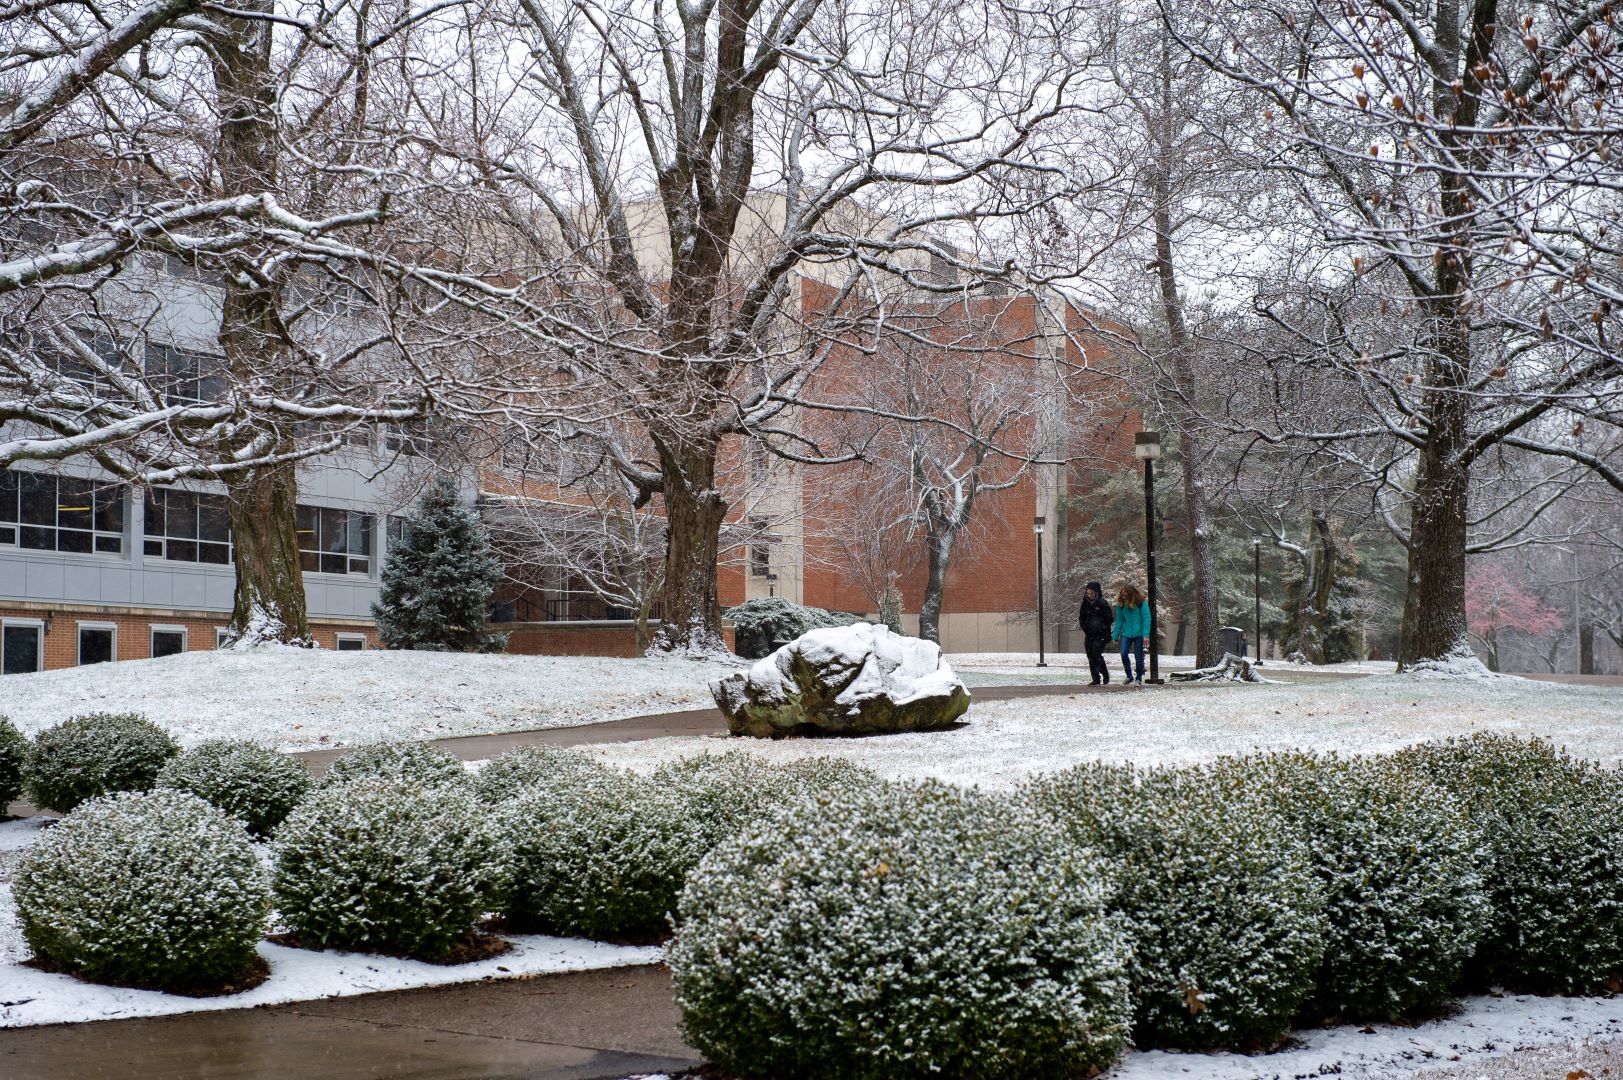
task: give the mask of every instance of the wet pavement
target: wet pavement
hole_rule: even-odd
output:
[[[468,1080],[607,1080],[698,1065],[700,1057],[682,1042],[668,972],[660,965],[330,999],[280,1006],[151,1018],[0,1030],[0,1077],[10,1080]]]

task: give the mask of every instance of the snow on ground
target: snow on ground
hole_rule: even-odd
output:
[[[302,950],[261,941],[259,951],[272,969],[266,982],[251,990],[227,997],[191,998],[151,991],[101,986],[15,964],[28,953],[17,929],[9,886],[0,885],[0,1000],[0,1028],[234,1009],[437,985],[477,982],[493,977],[503,978],[657,963],[663,952],[657,947],[618,946],[584,940],[525,935],[509,935],[513,950],[499,957],[451,967],[365,954]]]
[[[1037,668],[1038,653],[955,653],[946,655],[947,661],[961,673],[968,671],[1002,675],[1031,674],[1033,680],[1074,681],[1079,671],[1085,680],[1089,669],[1085,653],[1048,653],[1045,657],[1047,668]],[[1396,664],[1392,661],[1353,661],[1324,665],[1297,665],[1274,659],[1265,662],[1264,669],[1271,677],[1281,674],[1394,674]],[[1162,654],[1157,662],[1163,671],[1192,670],[1196,665],[1194,656]],[[1105,657],[1110,666],[1113,678],[1119,678],[1122,670],[1119,653],[1107,648]]]
[[[1150,764],[1199,761],[1258,748],[1305,748],[1356,753],[1389,751],[1414,742],[1486,730],[1543,736],[1582,755],[1612,762],[1623,760],[1623,695],[1616,687],[1579,687],[1511,679],[1488,683],[1414,679],[1392,676],[1269,684],[1175,685],[972,704],[965,728],[943,732],[848,739],[747,740],[722,736],[673,738],[590,747],[606,760],[641,770],[690,754],[745,749],[774,758],[836,756],[862,762],[890,777],[939,779],[994,788],[1011,786],[1028,776],[1092,759]]]
[[[1110,1080],[1285,1080],[1332,1075],[1348,1080],[1394,1080],[1411,1077],[1430,1079],[1439,1067],[1464,1066],[1447,1075],[1469,1080],[1484,1076],[1566,1077],[1568,1069],[1503,1074],[1491,1059],[1521,1048],[1567,1044],[1586,1039],[1623,1037],[1623,999],[1518,996],[1464,998],[1453,1016],[1411,1027],[1375,1025],[1372,1033],[1353,1025],[1296,1032],[1292,1043],[1284,1050],[1265,1055],[1187,1054],[1158,1051],[1132,1053],[1106,1077]],[[1557,1049],[1545,1053],[1550,1065],[1572,1059]]]
[[[707,681],[732,669],[721,664],[680,659],[626,659],[379,651],[345,652],[267,646],[255,649],[194,652],[160,659],[128,661],[8,677],[0,681],[0,710],[29,735],[69,717],[93,711],[141,711],[187,746],[212,737],[248,737],[291,750],[566,726],[631,716],[712,706]]]

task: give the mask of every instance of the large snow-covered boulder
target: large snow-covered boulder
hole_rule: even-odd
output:
[[[852,735],[941,729],[957,720],[969,707],[969,693],[933,642],[896,634],[883,626],[859,623],[846,627],[812,630],[741,672],[713,681],[709,687],[733,734],[769,737],[808,733]]]

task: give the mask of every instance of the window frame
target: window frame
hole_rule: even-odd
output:
[[[77,620],[75,624],[76,629],[75,640],[75,667],[86,666],[83,655],[84,635],[85,631],[106,631],[110,633],[110,656],[108,662],[117,662],[119,658],[118,645],[118,623],[87,620]]]
[[[234,539],[229,522],[229,497],[221,494],[166,487],[151,489],[143,501],[143,517],[141,537],[143,558],[186,565],[230,569],[234,567]],[[169,534],[168,527],[171,517],[169,497],[173,493],[193,498],[194,534],[190,537]],[[203,538],[205,500],[218,500],[218,510],[225,515],[225,541]],[[226,548],[224,562],[195,559],[174,558],[170,554],[171,544],[191,544],[200,557],[203,552],[203,545]],[[150,531],[155,515],[151,512],[157,496],[163,496],[159,509],[165,531],[157,533]],[[159,548],[156,552],[149,550],[149,544]]]
[[[179,654],[170,655],[182,655],[189,651],[189,632],[187,626],[174,624],[149,624],[148,642],[149,646],[149,658],[161,658],[157,656],[154,638],[159,633],[177,634],[180,638],[181,646]]]
[[[335,651],[369,651],[369,645],[367,637],[364,633],[335,633]],[[351,649],[344,649],[345,642],[359,642],[359,648]]]
[[[219,626],[215,628],[215,643],[214,647],[216,650],[223,647],[225,638],[227,637],[230,631],[229,626]]]
[[[45,553],[78,557],[86,556],[125,559],[130,538],[129,491],[123,484],[41,470],[6,468],[0,471],[0,548],[25,553]],[[50,497],[55,507],[54,522],[48,525],[26,521],[23,506],[25,482],[49,480],[54,489]],[[88,490],[81,496],[90,499],[90,507],[67,507],[69,513],[90,513],[87,529],[61,523],[64,511],[62,485],[64,481],[85,485]],[[118,526],[117,530],[97,526],[105,506],[101,496],[106,491],[114,492]],[[23,544],[25,530],[50,531],[53,541],[51,548]],[[61,547],[63,533],[89,536],[90,550],[76,551]],[[15,502],[9,507],[5,506],[4,486],[10,482]],[[3,538],[8,531],[11,539]]]
[[[7,629],[14,627],[31,628],[37,631],[37,665],[33,671],[37,672],[45,670],[45,646],[46,628],[44,619],[4,617],[0,619],[0,676],[3,676],[3,662],[4,634]]]
[[[322,506],[313,504],[297,504],[295,526],[302,573],[319,574],[333,578],[375,580],[378,567],[376,514],[351,508]],[[331,540],[325,523],[335,514],[342,515],[343,548],[330,548],[326,546]],[[359,519],[365,540],[363,551],[351,550],[347,545],[355,527],[354,519]],[[324,564],[331,559],[343,559],[344,570],[326,569]],[[304,527],[304,512],[310,512],[313,528]],[[307,546],[304,537],[314,535],[313,546]],[[365,563],[364,569],[356,570],[354,564],[363,559]]]

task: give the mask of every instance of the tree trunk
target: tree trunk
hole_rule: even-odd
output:
[[[1427,395],[1432,431],[1420,458],[1411,515],[1408,557],[1408,573],[1399,668],[1404,670],[1423,660],[1439,660],[1466,655],[1465,576],[1468,468],[1456,462],[1456,451],[1465,436],[1465,401],[1463,395],[1433,388]],[[1428,366],[1438,368],[1456,366],[1436,363]]]
[[[1186,399],[1196,391],[1193,369],[1193,342],[1185,322],[1176,277],[1172,238],[1171,127],[1174,106],[1167,41],[1162,40],[1161,90],[1162,130],[1155,132],[1158,162],[1153,175],[1155,246],[1155,263],[1161,304],[1171,347],[1170,366],[1175,383],[1169,409],[1178,420],[1180,452],[1183,464],[1183,489],[1189,526],[1195,617],[1196,667],[1208,667],[1221,661],[1221,622],[1213,526],[1203,480],[1204,450],[1193,429],[1195,419]]]
[[[296,532],[297,477],[293,465],[253,469],[227,477],[236,584],[230,635],[235,642],[311,644]],[[215,24],[224,28],[210,53],[220,114],[215,161],[222,194],[231,195],[277,190],[278,140],[276,125],[276,84],[271,73],[272,38],[269,21],[220,17]],[[237,385],[248,385],[289,369],[274,358],[283,350],[277,284],[232,274],[225,279],[219,339],[227,368]],[[289,438],[251,425],[235,439],[237,447],[269,435],[283,449]],[[269,0],[248,0],[243,9],[269,13]]]
[[[649,652],[709,656],[727,653],[716,581],[720,531],[727,505],[715,485],[718,442],[712,439],[656,438],[655,443],[661,462],[663,499],[666,513],[667,541],[662,593],[663,616]]]
[[[944,597],[945,579],[952,555],[956,532],[952,527],[930,522],[926,533],[927,555],[926,580],[920,614],[920,638],[940,644],[940,620]]]
[[[1579,625],[1578,674],[1591,675],[1595,673],[1594,645],[1595,639],[1595,628],[1591,623],[1583,622]]]
[[[1172,650],[1174,655],[1184,655],[1186,633],[1189,622],[1187,612],[1180,612],[1180,616],[1175,637],[1174,645]]]
[[[297,488],[294,467],[286,465],[255,470],[238,476],[231,484],[229,511],[234,544],[235,596],[230,632],[233,643],[259,644],[266,642],[312,645],[307,624],[306,599],[299,558],[295,511]]]
[[[1314,537],[1314,571],[1311,596],[1313,628],[1313,650],[1307,654],[1316,665],[1331,662],[1327,645],[1332,620],[1331,607],[1335,589],[1337,552],[1336,541],[1327,517],[1321,512],[1315,511],[1312,518]]]

